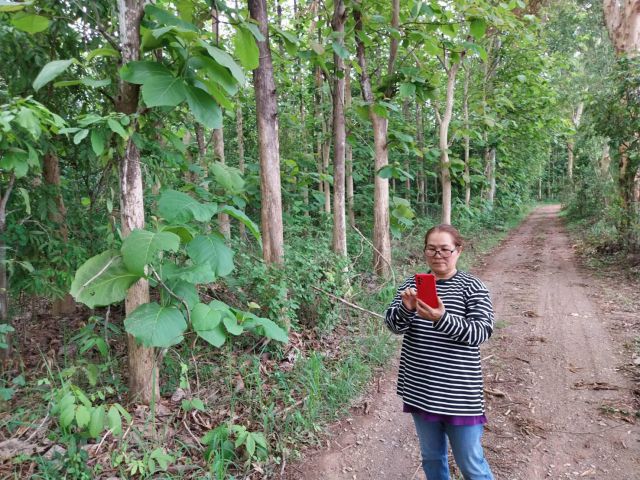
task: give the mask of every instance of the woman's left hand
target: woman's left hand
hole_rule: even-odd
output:
[[[417,306],[416,310],[418,315],[423,318],[433,321],[434,323],[441,319],[445,312],[445,307],[441,300],[438,296],[438,307],[435,308],[431,307],[422,301],[418,299],[417,302]]]

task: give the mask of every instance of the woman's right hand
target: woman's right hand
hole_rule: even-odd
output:
[[[401,292],[401,296],[403,305],[406,309],[412,311],[416,311],[417,305],[417,290],[410,287]]]

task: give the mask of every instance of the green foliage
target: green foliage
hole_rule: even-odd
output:
[[[189,327],[201,338],[217,347],[221,347],[229,336],[236,336],[248,330],[282,342],[288,341],[286,333],[272,321],[238,310],[231,309],[223,303],[215,300],[207,305],[199,301],[197,286],[229,275],[234,270],[233,253],[220,234],[212,233],[204,235],[196,232],[204,226],[179,223],[159,225],[159,231],[135,230],[123,241],[120,251],[109,250],[90,259],[79,268],[71,288],[71,294],[79,301],[91,307],[120,302],[125,298],[129,287],[140,278],[146,278],[160,286],[162,305],[152,302],[141,305],[128,315],[124,323],[126,331],[147,347],[169,347],[182,342],[184,334]],[[161,195],[158,203],[161,214],[179,222],[208,221],[216,211],[216,204],[202,203],[182,192],[170,190]],[[183,229],[188,233],[181,236],[171,232]]]

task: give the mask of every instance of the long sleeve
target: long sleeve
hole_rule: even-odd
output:
[[[416,313],[405,308],[402,302],[401,296],[401,292],[410,287],[415,287],[414,281],[412,277],[410,277],[399,287],[393,300],[386,311],[385,318],[385,322],[390,331],[396,334],[403,334],[409,329]]]
[[[493,332],[494,316],[493,308],[489,293],[485,286],[480,281],[476,280],[468,288],[465,297],[464,305],[465,315],[456,315],[447,310],[445,305],[445,313],[441,319],[433,325],[436,330],[442,332],[454,340],[461,343],[472,346],[477,346],[489,339]]]

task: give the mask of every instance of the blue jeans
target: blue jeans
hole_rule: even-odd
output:
[[[422,464],[427,480],[449,480],[448,451],[448,438],[456,462],[465,480],[494,480],[489,466],[485,458],[481,444],[481,438],[483,431],[483,425],[463,426],[450,425],[443,422],[428,422],[424,420],[418,414],[412,414],[418,435],[422,457]]]

